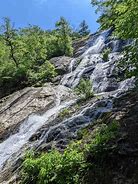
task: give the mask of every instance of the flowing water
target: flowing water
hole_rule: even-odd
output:
[[[60,96],[61,95],[57,93],[59,92],[55,92],[56,98],[55,102],[55,106],[47,111],[42,115],[37,115],[33,114],[28,117],[21,125],[19,129],[18,133],[15,134],[11,136],[6,140],[0,144],[0,167],[1,169],[6,160],[10,158],[13,154],[19,151],[27,142],[32,135],[40,128],[52,117],[56,117],[57,115],[61,110],[62,109],[67,107],[74,103],[74,100],[72,100],[68,102],[61,103]]]
[[[75,88],[79,83],[79,82],[82,77],[89,78],[91,81],[93,85],[93,90],[95,93],[108,92],[123,89],[121,86],[122,84],[118,79],[118,71],[117,64],[121,57],[120,52],[123,47],[129,43],[130,42],[112,39],[110,38],[111,34],[111,30],[107,30],[97,35],[96,34],[94,39],[92,38],[87,42],[86,47],[86,51],[83,47],[84,53],[78,58],[76,58],[76,62],[72,61],[71,64],[71,68],[75,70],[71,70],[71,72],[64,76],[62,80],[61,79],[61,84],[71,88]],[[107,48],[111,48],[111,52],[108,56],[108,61],[104,61],[102,57],[102,51]],[[127,86],[129,85],[130,88],[131,84],[133,87],[134,79],[133,77],[131,80],[127,80],[127,82],[122,83],[127,85],[124,86],[124,90],[129,88]],[[75,69],[72,65],[76,63],[78,63],[78,65]]]
[[[120,57],[118,53],[121,47],[125,44],[120,41],[110,39],[111,33],[111,29],[98,34],[93,37],[87,41],[86,46],[81,49],[85,51],[80,57],[72,60],[69,69],[70,73],[66,74],[61,81],[61,85],[72,88],[76,87],[82,77],[87,77],[92,81],[93,85],[93,89],[95,93],[103,93],[110,92],[114,91],[114,95],[117,95],[119,90],[123,91],[128,89],[133,86],[134,78],[124,81],[118,82],[117,76],[116,65],[116,61]],[[28,141],[31,137],[34,134],[45,124],[52,118],[54,119],[62,109],[69,106],[74,103],[74,100],[65,101],[61,102],[60,94],[55,90],[56,99],[55,97],[55,107],[48,110],[42,115],[37,115],[33,114],[28,117],[21,125],[17,134],[12,135],[6,140],[0,144],[0,168],[2,168],[6,160],[8,160],[13,154],[18,152]],[[63,122],[50,128],[47,132],[44,132],[40,142],[48,142],[52,140],[57,140],[61,138],[69,136],[73,137],[77,131],[77,130],[96,119],[100,117],[102,113],[111,111],[112,107],[112,100],[108,98],[107,99],[96,102],[90,106],[85,108],[82,112],[75,116],[70,118]],[[112,52],[109,56],[109,62],[104,62],[101,56],[101,52],[107,47],[111,48]],[[55,137],[52,135],[55,135],[55,132],[58,132]]]
[[[101,100],[97,101],[91,105],[83,109],[80,113],[69,118],[56,125],[52,126],[47,130],[49,131],[44,131],[44,132],[41,137],[39,144],[40,146],[43,142],[45,143],[52,142],[50,141],[55,141],[57,142],[61,140],[67,141],[67,139],[71,139],[76,137],[77,135],[78,130],[79,130],[84,127],[91,123],[95,120],[101,117],[102,114],[106,112],[111,112],[112,108],[112,102],[113,101],[105,99],[107,100]]]

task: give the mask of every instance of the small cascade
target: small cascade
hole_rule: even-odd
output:
[[[89,48],[78,58],[75,59],[78,60],[78,65],[74,71],[71,70],[71,72],[64,76],[62,80],[61,79],[61,84],[71,88],[75,88],[79,83],[79,82],[82,77],[89,78],[93,84],[93,90],[95,93],[108,92],[109,92],[121,89],[123,90],[120,85],[120,82],[118,82],[118,78],[117,67],[116,63],[118,62],[121,56],[119,52],[120,50],[121,52],[122,47],[128,44],[128,42],[127,41],[117,40],[115,38],[111,40],[110,35],[111,37],[111,30],[108,30],[103,32],[98,35],[94,36],[96,38],[90,38],[87,42],[86,49],[89,44]],[[102,51],[107,48],[111,48],[111,52],[108,57],[108,61],[104,61],[102,57]],[[128,85],[131,86],[133,82],[134,84],[134,80],[129,80],[130,84]]]
[[[8,160],[12,155],[20,150],[28,141],[31,136],[36,133],[36,131],[40,129],[43,125],[47,123],[48,120],[52,118],[54,119],[62,109],[67,107],[73,104],[74,102],[74,100],[72,100],[65,102],[62,103],[60,98],[62,94],[61,95],[60,91],[55,91],[55,106],[47,111],[42,115],[37,115],[33,114],[28,117],[21,125],[19,129],[18,133],[15,134],[10,136],[9,138],[0,144],[0,169],[2,168],[6,160]]]
[[[103,32],[97,37],[97,38],[93,40],[93,44],[91,41],[91,45],[93,45],[87,49],[82,55],[82,56],[77,59],[80,60],[79,64],[76,69],[72,72],[72,71],[68,74],[62,79],[61,84],[66,86],[71,87],[73,88],[77,86],[79,82],[81,77],[82,77],[84,73],[86,73],[90,70],[92,71],[98,62],[103,62],[100,55],[101,51],[103,50],[105,46],[105,41],[106,43],[109,33],[110,35],[110,30],[107,31]],[[72,63],[71,64],[72,66]]]
[[[72,73],[74,69],[74,64],[75,66],[76,59],[72,59],[70,63],[69,68],[70,73]]]
[[[30,138],[40,130],[45,125],[51,121],[56,119],[57,116],[61,110],[70,106],[76,102],[75,98],[71,100],[72,96],[65,97],[64,92],[66,92],[66,86],[70,88],[75,88],[79,83],[82,77],[88,78],[92,81],[93,85],[93,91],[98,94],[102,96],[101,100],[96,99],[96,101],[86,105],[85,108],[78,113],[78,112],[73,116],[61,122],[58,122],[49,128],[42,130],[41,135],[39,140],[36,140],[38,147],[44,143],[48,143],[52,141],[69,140],[76,137],[77,131],[81,128],[91,123],[95,120],[101,117],[102,114],[111,111],[114,98],[118,96],[122,92],[127,90],[134,86],[134,78],[128,79],[124,81],[118,81],[118,74],[116,68],[116,61],[118,61],[120,57],[119,51],[126,43],[121,41],[115,40],[111,40],[111,30],[108,30],[101,33],[95,34],[92,38],[91,36],[87,42],[85,47],[79,49],[84,51],[81,56],[72,60],[69,67],[69,73],[66,74],[61,81],[60,85],[54,90],[54,87],[52,85],[54,92],[55,96],[55,106],[49,109],[41,115],[32,114],[21,124],[18,132],[8,138],[0,144],[0,170],[2,170],[5,162],[11,158],[15,158],[12,156],[17,153],[29,142]],[[108,61],[104,61],[102,57],[102,51],[108,47],[111,48]],[[68,90],[69,95],[72,94],[71,90]],[[110,99],[110,93],[113,96]]]
[[[40,140],[38,141],[37,146],[38,147],[42,145],[44,143],[48,143],[54,141],[57,143],[62,140],[62,141],[66,142],[68,139],[72,139],[76,138],[77,134],[78,131],[82,128],[93,122],[97,119],[101,117],[103,114],[104,113],[111,112],[112,108],[112,100],[107,99],[103,100],[99,100],[93,103],[92,105],[85,108],[78,114],[73,116],[73,117],[67,119],[56,125],[52,126],[47,130],[45,128],[41,134],[42,135]]]

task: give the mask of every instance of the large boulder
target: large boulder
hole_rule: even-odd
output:
[[[58,75],[63,75],[67,73],[69,69],[70,61],[71,63],[72,58],[64,56],[60,56],[62,57],[55,57],[50,60],[50,61],[55,67],[56,71]]]

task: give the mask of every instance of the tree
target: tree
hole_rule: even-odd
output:
[[[92,0],[92,4],[97,6],[97,11],[99,11],[101,12],[101,16],[99,17],[98,21],[101,25],[101,29],[106,29],[112,27],[114,28],[115,33],[118,37],[126,39],[133,38],[138,38],[138,28],[137,24],[138,16],[138,1],[136,0]]]
[[[20,34],[22,38],[22,41],[24,45],[23,55],[22,57],[22,61],[25,62],[28,67],[33,67],[33,68],[42,64],[47,60],[47,50],[46,41],[46,37],[43,30],[37,26],[33,26],[29,25],[29,26],[20,30]]]
[[[73,53],[72,40],[70,34],[71,36],[71,29],[69,24],[64,17],[61,17],[59,21],[57,22],[56,23],[56,28],[58,29],[56,29],[58,36],[58,43],[61,51],[61,55],[64,55],[71,56]]]
[[[47,48],[51,47],[50,51],[53,52],[53,50],[51,46],[51,42],[48,43],[47,42],[48,38],[51,41],[51,37],[44,32],[46,31],[41,30],[39,27],[35,26],[30,26],[26,28],[16,30],[12,24],[9,18],[4,18],[4,23],[1,27],[0,42],[0,84],[1,91],[0,92],[0,97],[4,95],[6,95],[14,91],[22,88],[28,85],[34,85],[38,83],[41,85],[42,84],[46,81],[48,81],[52,79],[56,74],[54,66],[48,61],[47,52]],[[58,46],[54,45],[54,48]]]
[[[90,34],[90,31],[88,26],[85,20],[83,20],[80,25],[79,27],[79,31],[78,32],[81,37],[86,36]]]
[[[136,0],[92,0],[92,4],[97,6],[97,11],[101,11],[101,15],[98,20],[98,21],[101,25],[101,29],[105,29],[113,27],[114,31],[114,36],[115,34],[118,38],[125,39],[129,39],[133,40],[130,45],[126,46],[123,52],[124,56],[122,60],[121,66],[126,72],[125,76],[138,76],[138,27],[138,22],[137,24],[138,16],[138,1]]]
[[[7,46],[9,47],[10,51],[10,56],[11,58],[14,62],[17,68],[18,68],[19,62],[15,55],[16,55],[16,48],[18,47],[18,43],[15,41],[16,35],[17,37],[16,30],[15,31],[14,27],[11,23],[10,19],[6,17],[5,19],[4,17],[4,23],[1,27],[1,31],[3,32],[3,37],[5,41]]]

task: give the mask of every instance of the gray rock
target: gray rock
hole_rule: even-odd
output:
[[[72,59],[72,58],[64,56],[60,56],[62,57],[56,57],[51,59],[50,62],[55,66],[56,72],[59,74],[57,75],[62,75],[67,73],[68,71],[69,73],[69,66]]]
[[[0,182],[3,183],[2,176],[4,178],[3,172],[12,173],[12,168],[19,166],[19,161],[22,157],[27,149],[46,150],[50,149],[53,145],[59,148],[65,148],[70,139],[75,139],[78,131],[82,128],[92,123],[97,119],[101,117],[104,113],[112,111],[112,105],[115,98],[121,98],[119,97],[134,86],[135,79],[133,78],[122,81],[118,81],[118,69],[116,65],[121,56],[119,53],[124,46],[129,43],[126,41],[118,40],[115,38],[111,39],[112,30],[108,30],[103,32],[92,35],[81,44],[82,48],[77,48],[76,53],[77,58],[59,57],[51,59],[50,62],[54,65],[59,76],[53,80],[57,84],[61,80],[60,85],[50,84],[46,84],[46,86],[38,88],[27,88],[17,92],[4,99],[1,99],[0,108],[0,131],[1,135],[0,139],[1,141],[0,146]],[[66,87],[74,88],[78,85],[80,80],[82,77],[89,78],[93,84],[93,91],[99,95],[101,100],[96,100],[91,103],[87,103],[78,113],[77,111],[70,117],[60,122],[55,120],[59,113],[65,108],[67,108],[76,102],[76,98],[71,89]],[[107,47],[111,48],[111,53],[109,54],[109,58],[107,62],[103,61],[102,56],[102,51]]]

